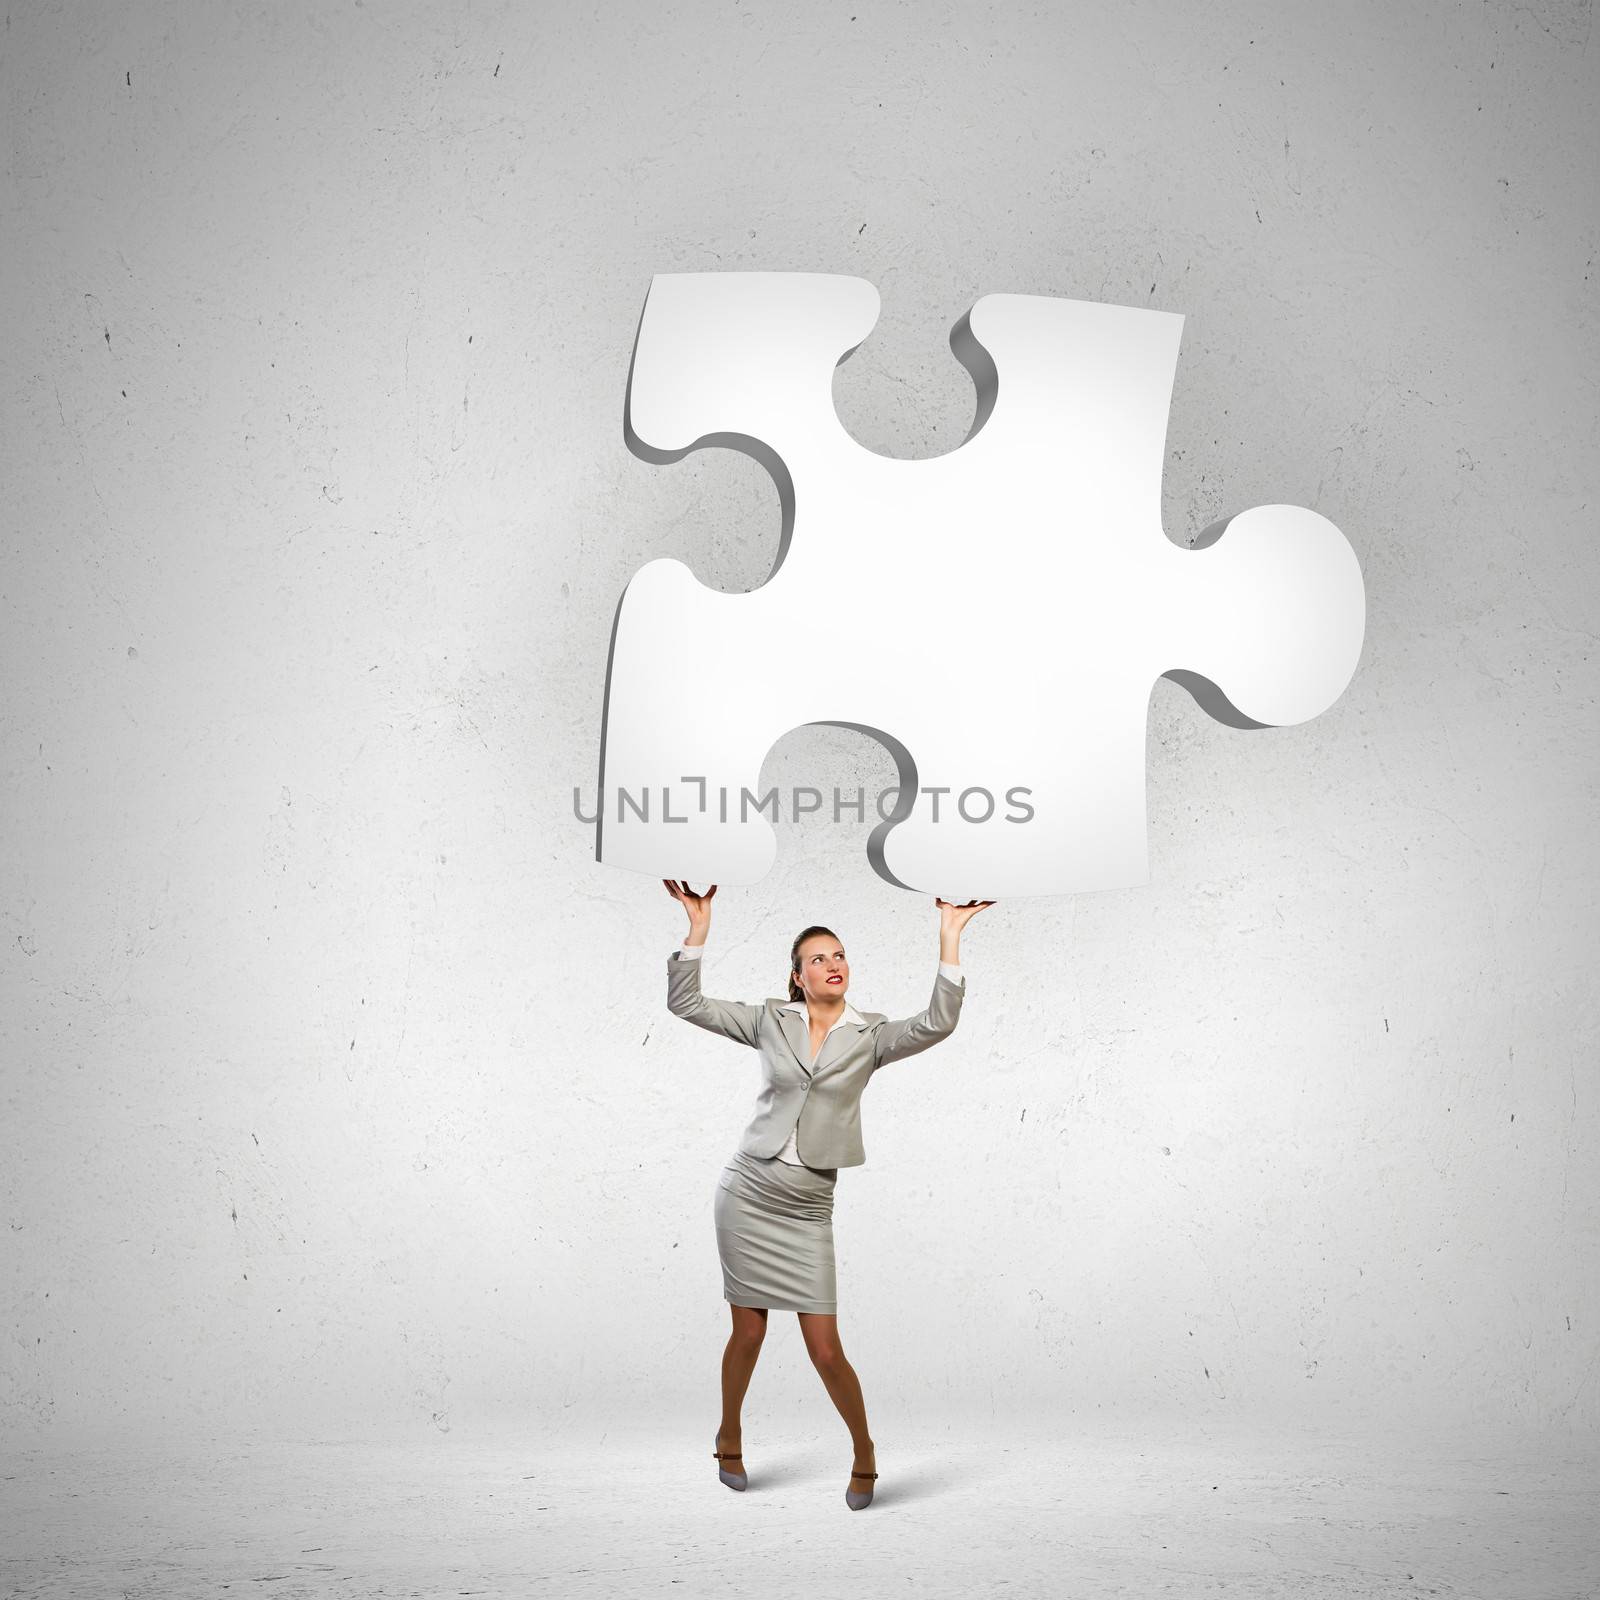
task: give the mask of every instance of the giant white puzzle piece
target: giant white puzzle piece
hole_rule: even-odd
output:
[[[758,809],[760,769],[773,743],[799,724],[826,723],[872,733],[895,755],[903,801],[869,837],[873,868],[895,885],[960,901],[1107,889],[1147,883],[1145,760],[1147,701],[1157,676],[1179,681],[1213,718],[1240,729],[1299,724],[1330,707],[1350,680],[1363,644],[1365,609],[1361,569],[1344,535],[1316,512],[1289,505],[1258,506],[1208,528],[1189,549],[1171,543],[1159,521],[1166,428],[1183,316],[1049,296],[984,295],[950,335],[978,388],[977,417],[964,445],[940,457],[904,462],[862,449],[837,421],[832,372],[872,331],[881,303],[874,285],[857,277],[782,273],[657,274],[639,325],[628,389],[626,439],[637,455],[661,463],[719,444],[761,460],[777,482],[785,514],[778,561],[765,584],[745,594],[712,591],[678,560],[651,560],[628,583],[615,619],[602,734],[597,860],[654,876],[738,885],[761,879],[776,858],[775,830]],[[985,789],[994,801],[986,822],[957,814],[957,796]],[[974,792],[965,814],[981,817],[985,802]]]

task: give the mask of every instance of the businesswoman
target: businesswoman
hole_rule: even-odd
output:
[[[763,1079],[755,1115],[719,1178],[714,1210],[718,1249],[733,1328],[722,1359],[722,1418],[714,1450],[722,1483],[742,1491],[747,1483],[741,1452],[741,1408],[772,1309],[796,1311],[807,1351],[850,1431],[855,1457],[845,1502],[854,1510],[870,1504],[877,1472],[860,1384],[839,1343],[831,1206],[839,1167],[864,1164],[859,1105],[864,1086],[880,1066],[925,1050],[955,1030],[964,994],[958,937],[972,916],[994,902],[937,903],[940,919],[940,962],[929,1007],[912,1018],[892,1022],[882,1013],[857,1011],[846,998],[851,972],[841,941],[825,926],[806,927],[791,946],[787,1002],[770,998],[758,1005],[710,999],[701,992],[700,973],[716,887],[696,896],[685,883],[662,880],[689,916],[687,937],[668,960],[668,1006],[676,1016],[759,1051]]]

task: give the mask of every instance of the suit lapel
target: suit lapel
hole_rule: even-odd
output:
[[[834,1060],[860,1035],[861,1026],[846,1021],[829,1033],[824,1040],[813,1069],[813,1076],[817,1075],[833,1064]]]
[[[809,1058],[809,1026],[804,1014],[795,1011],[779,1008],[778,1015],[781,1029],[798,1063],[808,1077],[813,1076]]]
[[[810,1061],[809,1020],[802,1012],[780,1007],[778,1011],[780,1026],[787,1042],[799,1065],[808,1077],[814,1077],[830,1065],[839,1053],[858,1038],[866,1023],[852,1023],[847,1020],[833,1030],[825,1037],[814,1064]]]
[[[822,1048],[816,1054],[816,1066],[811,1067],[811,1077],[819,1077],[859,1039],[867,1022],[841,1022],[822,1042]],[[811,1044],[810,1029],[802,1028],[802,1034],[806,1035],[806,1046]]]

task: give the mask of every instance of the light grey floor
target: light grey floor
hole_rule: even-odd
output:
[[[717,1483],[709,1427],[608,1428],[568,1447],[496,1434],[424,1434],[402,1441],[16,1447],[0,1452],[0,1593],[30,1597],[345,1596],[654,1596],[661,1595],[990,1597],[994,1596],[1469,1597],[1473,1600],[1576,1600],[1600,1595],[1600,1451],[1565,1440],[1290,1437],[1263,1431],[1115,1426],[1040,1416],[1020,1424],[937,1427],[880,1439],[876,1503],[858,1514],[844,1506],[848,1443],[809,1424],[780,1436],[746,1423],[750,1489],[738,1495]]]

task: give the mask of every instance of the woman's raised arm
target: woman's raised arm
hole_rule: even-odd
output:
[[[960,965],[959,946],[960,934],[967,922],[981,910],[993,905],[993,901],[970,901],[962,905],[956,905],[936,897],[936,905],[940,914],[940,962],[955,965]]]
[[[702,995],[700,984],[701,955],[710,925],[710,902],[716,891],[715,884],[702,896],[695,896],[686,884],[663,879],[669,893],[683,905],[689,917],[689,929],[684,941],[685,950],[672,951],[668,961],[668,1006],[672,1013],[714,1033],[753,1047],[758,1046],[758,1026],[762,1008],[745,1003],[717,1000]],[[698,952],[691,957],[684,952],[690,948]]]
[[[711,901],[716,892],[716,885],[711,885],[704,895],[694,896],[686,881],[662,880],[668,891],[684,908],[689,918],[689,931],[683,943],[689,946],[704,946],[709,929],[711,917]]]
[[[874,1035],[874,1068],[921,1052],[951,1034],[958,1023],[965,991],[964,975],[957,979],[960,967],[959,934],[971,917],[994,902],[971,902],[958,906],[937,898],[936,903],[940,913],[940,967],[929,1006],[912,1018],[887,1023]]]

